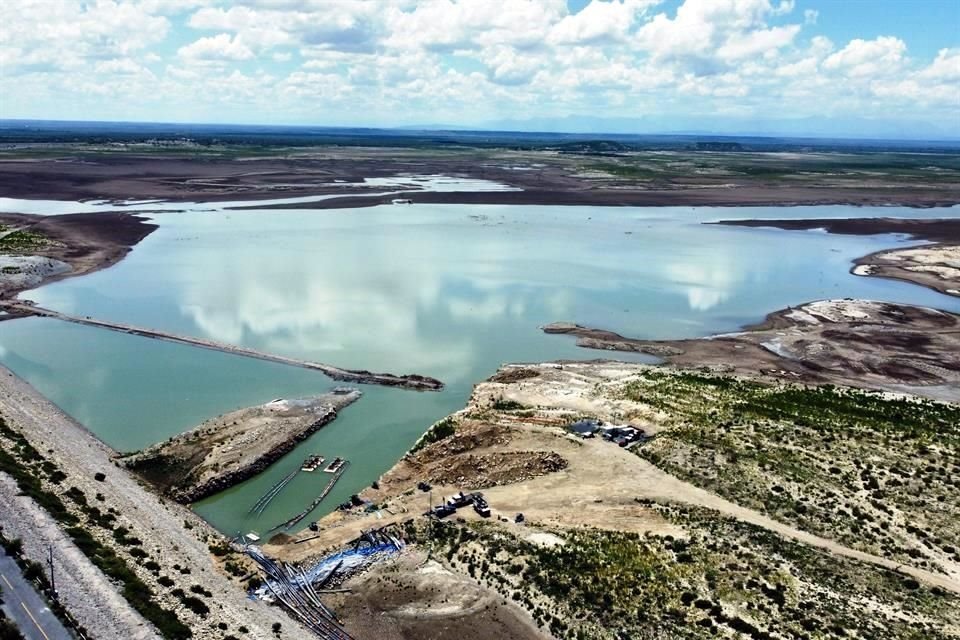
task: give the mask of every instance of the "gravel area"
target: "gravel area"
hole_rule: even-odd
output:
[[[119,514],[116,524],[129,530],[129,534],[143,541],[142,549],[162,568],[155,573],[173,578],[176,584],[168,588],[158,584],[156,576],[129,555],[129,549],[115,542],[112,537],[93,526],[87,527],[100,541],[113,547],[157,594],[161,605],[173,611],[192,629],[194,638],[222,640],[228,634],[260,639],[274,637],[271,628],[276,621],[282,624],[282,638],[307,638],[311,635],[280,610],[247,598],[240,584],[217,568],[208,546],[222,542],[223,536],[186,508],[161,498],[140,485],[130,473],[118,467],[112,458],[117,454],[9,370],[0,365],[0,412],[11,427],[19,431],[68,477],[60,484],[60,493],[75,486],[90,498],[102,494],[96,505],[104,512],[112,508]],[[5,475],[0,490],[4,526],[13,534],[24,538],[31,557],[45,544],[40,538],[54,542],[55,554],[63,559],[65,575],[75,576],[57,583],[67,607],[98,638],[136,639],[157,637],[155,631],[144,627],[145,622],[124,603],[116,588],[82,556],[50,518],[27,498],[15,498],[16,489]],[[188,593],[195,584],[211,594],[203,598],[211,611],[204,618],[186,609],[171,591],[179,587]],[[104,619],[112,621],[113,635],[103,632]],[[94,479],[97,473],[106,474],[103,482]],[[239,633],[240,626],[247,627],[248,634]],[[217,627],[219,623],[227,624],[227,631]]]
[[[0,255],[0,296],[7,290],[23,290],[38,286],[45,278],[70,272],[71,268],[69,264],[56,259],[42,256],[26,256]]]

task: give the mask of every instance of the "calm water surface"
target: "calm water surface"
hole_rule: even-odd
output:
[[[828,297],[861,297],[929,305],[960,311],[959,301],[913,285],[849,275],[851,259],[904,241],[896,236],[860,237],[702,225],[701,221],[742,217],[924,217],[957,215],[958,209],[924,210],[833,207],[724,209],[414,205],[319,211],[194,211],[153,215],[160,227],[118,265],[95,274],[46,286],[23,296],[60,311],[153,327],[351,368],[432,375],[448,383],[443,393],[420,393],[364,386],[365,397],[264,474],[197,505],[197,511],[226,533],[267,529],[296,513],[321,490],[327,474],[301,474],[259,519],[245,515],[258,496],[311,453],[350,458],[353,464],[314,518],[331,509],[387,470],[432,422],[462,407],[474,383],[492,374],[501,363],[610,355],[577,349],[569,338],[543,335],[537,327],[552,321],[571,321],[645,338],[682,338],[732,330],[787,305]],[[0,323],[0,360],[115,448],[129,451],[157,442],[225,411],[274,399],[322,392],[334,385],[319,373],[44,319],[26,319]]]

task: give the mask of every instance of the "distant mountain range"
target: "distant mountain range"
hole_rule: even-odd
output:
[[[912,121],[849,117],[814,117],[791,119],[774,118],[692,117],[669,118],[656,116],[635,118],[601,117],[577,115],[558,117],[533,117],[525,119],[505,119],[483,122],[473,126],[449,125],[421,125],[404,129],[460,131],[474,130],[600,134],[679,135],[766,136],[801,138],[916,140],[960,140],[960,121],[949,121],[940,125],[918,120]]]

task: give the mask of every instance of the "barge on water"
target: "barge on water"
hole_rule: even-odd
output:
[[[323,471],[327,473],[336,473],[340,471],[342,467],[346,464],[346,460],[340,457],[336,457]]]
[[[324,457],[320,455],[309,455],[304,461],[301,467],[301,471],[308,472],[316,471],[325,461]]]

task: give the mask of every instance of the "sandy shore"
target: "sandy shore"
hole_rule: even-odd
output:
[[[933,289],[947,295],[960,297],[960,244],[939,244],[925,246],[879,251],[857,259],[851,271],[856,275],[879,277],[906,281]]]
[[[186,590],[196,583],[213,595],[212,613],[204,619],[184,609],[167,588],[156,584],[157,576],[129,556],[129,549],[104,538],[103,542],[109,544],[135,568],[139,577],[153,587],[162,603],[176,612],[194,632],[194,638],[222,640],[224,633],[216,628],[216,622],[224,622],[232,630],[247,626],[251,638],[270,638],[272,623],[279,622],[295,637],[308,637],[307,632],[278,610],[248,599],[242,588],[216,566],[208,546],[223,540],[222,536],[187,508],[161,498],[138,483],[134,476],[113,463],[116,453],[9,370],[0,365],[0,415],[63,472],[67,478],[51,490],[62,491],[74,486],[92,498],[96,493],[104,497],[96,503],[102,511],[112,509],[129,534],[145,542],[143,547],[161,567],[156,573],[174,578],[176,585]],[[3,518],[4,526],[31,540],[30,546],[42,550],[48,542],[54,545],[66,573],[75,577],[58,586],[69,609],[83,625],[96,632],[96,637],[122,640],[157,637],[120,597],[117,590],[65,537],[60,529],[30,499],[18,498],[9,478],[4,475],[0,484],[6,510]],[[106,475],[104,482],[94,479],[99,472]],[[178,568],[188,568],[187,575]]]

